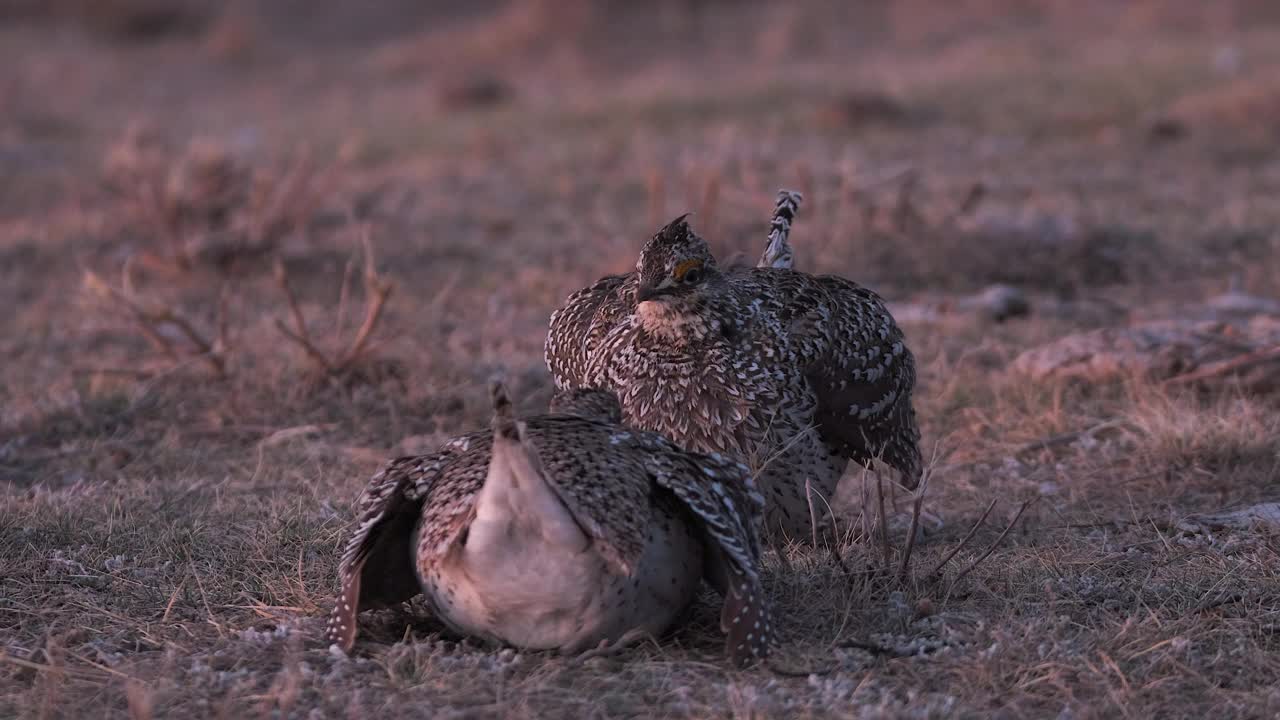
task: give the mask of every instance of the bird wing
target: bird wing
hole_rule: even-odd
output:
[[[357,633],[356,617],[361,608],[384,607],[410,599],[421,591],[413,565],[413,531],[423,513],[424,500],[447,467],[467,450],[474,436],[465,436],[449,442],[439,451],[430,455],[401,457],[392,461],[370,480],[357,502],[359,521],[346,546],[339,565],[340,592],[327,627],[327,638],[349,653]]]
[[[618,397],[614,392],[591,387],[582,387],[571,389],[558,389],[554,391],[549,406],[550,413],[575,415],[582,417],[586,417],[617,424],[622,423],[622,411]]]
[[[631,575],[638,565],[647,541],[650,496],[645,469],[630,446],[634,431],[613,424],[571,415],[543,415],[527,422],[527,439],[545,473],[547,481],[601,556],[618,575]]]
[[[741,666],[768,655],[772,632],[767,598],[764,593],[758,569],[760,554],[757,526],[764,508],[764,498],[757,490],[749,471],[744,465],[718,453],[701,454],[682,451],[664,438],[650,433],[638,433],[637,437],[646,447],[646,466],[657,484],[669,490],[698,517],[707,537],[709,579],[726,600],[721,615],[722,630],[727,634],[727,652],[735,664]]]
[[[915,362],[901,331],[878,294],[845,279],[833,276],[809,276],[799,273],[786,273],[779,281],[788,286],[788,301],[780,311],[790,346],[817,403],[814,419],[824,443],[842,456],[865,463],[879,457],[903,473],[903,482],[913,488],[920,476],[919,433],[910,399],[915,382]]]
[[[417,563],[420,571],[440,561],[454,544],[463,538],[475,514],[475,501],[487,477],[492,453],[492,431],[480,430],[451,440],[438,452],[423,458],[422,480],[412,486],[411,491],[421,503],[422,509],[418,530]]]
[[[570,295],[563,306],[554,312],[551,319],[544,349],[546,363],[558,388],[573,388],[591,384],[586,376],[593,350],[608,331],[630,313],[632,303],[625,287],[633,274],[613,275],[602,278],[592,285]]]

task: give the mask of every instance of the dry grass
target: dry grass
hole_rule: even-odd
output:
[[[126,213],[125,233],[139,236],[142,244],[151,248],[141,259],[153,266],[170,265],[183,272],[201,264],[229,271],[243,268],[243,264],[272,253],[292,234],[305,232],[327,191],[332,172],[318,171],[307,153],[288,161],[278,171],[254,167],[230,148],[213,141],[196,139],[181,153],[172,152],[163,136],[136,125],[108,151],[104,164],[105,185]]]
[[[1255,112],[1280,64],[1275,18],[1242,1],[1188,23],[1187,8],[1140,2],[1102,27],[1044,2],[1012,15],[1000,1],[924,16],[908,2],[859,12],[852,27],[817,0],[784,17],[763,5],[587,3],[575,5],[569,33],[543,43],[552,3],[512,4],[486,37],[483,17],[463,17],[456,49],[444,23],[410,27],[436,10],[384,0],[353,16],[321,2],[308,23],[280,3],[242,6],[253,19],[252,51],[212,65],[200,37],[175,33],[153,44],[104,44],[37,19],[2,36],[0,60],[17,69],[0,93],[15,110],[0,121],[0,188],[0,353],[0,717],[130,717],[641,717],[1271,717],[1280,709],[1280,534],[1265,526],[1205,529],[1189,516],[1278,500],[1280,398],[1252,385],[1032,382],[1005,369],[1020,350],[1079,329],[1184,311],[1239,276],[1250,293],[1280,293],[1280,183],[1269,115]],[[1031,295],[1032,315],[997,325],[958,313],[905,326],[921,368],[917,404],[934,467],[914,533],[911,496],[886,485],[882,502],[851,473],[843,490],[840,556],[796,547],[767,555],[766,574],[784,642],[768,666],[740,672],[725,667],[714,602],[702,602],[670,637],[583,663],[549,654],[486,649],[450,636],[417,609],[371,613],[355,659],[334,658],[319,642],[354,495],[386,456],[423,449],[486,420],[485,378],[503,366],[528,412],[545,406],[551,387],[540,354],[548,314],[571,291],[604,273],[625,270],[654,226],[690,209],[723,258],[758,256],[777,187],[800,186],[807,198],[792,236],[801,266],[862,280],[897,301],[947,302],[992,282],[1016,283]],[[888,96],[912,123],[831,119],[833,101]],[[443,102],[461,78],[493,77],[511,91],[501,103]],[[172,141],[119,140],[140,116]],[[1153,140],[1151,119],[1168,115],[1191,127]],[[1213,58],[1227,45],[1244,59],[1225,76]],[[452,53],[467,61],[461,75],[437,69]],[[325,18],[340,18],[345,42],[322,32]]]

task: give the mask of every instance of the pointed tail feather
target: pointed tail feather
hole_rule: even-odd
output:
[[[349,653],[354,645],[357,632],[357,616],[359,609],[359,602],[361,578],[364,562],[364,557],[344,567],[341,580],[341,590],[330,615],[326,631],[326,637],[329,642],[336,645],[345,653]]]
[[[767,245],[756,267],[767,268],[792,269],[794,264],[793,252],[789,240],[789,231],[803,198],[799,192],[781,189],[778,194],[775,210],[771,220],[771,226]]]
[[[730,576],[721,616],[721,628],[726,634],[726,652],[735,666],[745,667],[755,661],[763,660],[768,656],[772,640],[772,628],[768,605],[759,582],[741,574],[735,573]]]
[[[493,412],[491,426],[495,439],[502,438],[517,440],[519,436],[519,432],[514,414],[512,400],[503,378],[499,374],[490,379],[489,388]]]

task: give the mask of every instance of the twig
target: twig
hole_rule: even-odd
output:
[[[88,270],[85,275],[85,283],[90,289],[106,296],[126,309],[143,334],[158,350],[175,362],[179,360],[179,356],[171,343],[155,329],[147,311],[129,297],[126,292],[111,286],[100,278],[97,274]],[[125,277],[127,283],[128,276],[126,272]]]
[[[1068,444],[1083,437],[1090,437],[1100,431],[1122,426],[1124,421],[1116,420],[1109,420],[1082,430],[1068,432],[1050,436],[1026,444],[1012,453],[1015,457],[1031,452]]]
[[[811,528],[811,541],[814,547],[818,547],[817,534],[817,524],[816,511],[813,500],[813,496],[810,477],[806,476],[804,489],[807,503]]]
[[[274,264],[273,270],[276,281],[286,298],[293,321],[296,335],[301,341],[309,345],[311,344],[304,317],[298,304],[296,296],[289,283],[287,271],[282,261],[277,259]]]
[[[197,354],[208,362],[220,377],[225,376],[225,369],[222,359],[214,351],[212,345],[199,334],[187,319],[177,314],[169,308],[163,308],[157,317],[157,321],[168,322],[179,330],[197,350]]]
[[[342,336],[346,324],[346,316],[350,293],[351,277],[354,266],[354,259],[349,257],[344,266],[338,301],[333,337],[335,341]]]
[[[812,675],[827,675],[839,668],[838,663],[832,663],[820,668],[803,668],[795,669],[780,667],[771,655],[765,662],[765,667],[773,673],[782,677],[795,678],[806,678]]]
[[[180,361],[180,358],[170,342],[159,333],[143,314],[131,313],[131,317],[135,322],[139,329],[152,345],[163,354],[175,363]]]
[[[919,176],[914,170],[907,173],[902,183],[899,187],[894,213],[894,226],[900,232],[906,231],[910,222],[919,219],[919,213],[915,210],[913,196],[918,186]]]
[[[207,622],[216,629],[220,637],[225,637],[223,626],[215,620],[213,613],[207,598],[203,584],[188,550],[186,554],[191,575],[195,579],[198,590],[207,615]]]
[[[912,507],[912,515],[905,547],[899,565],[896,576],[899,581],[903,580],[906,576],[916,540],[923,502],[929,482],[930,470],[925,476],[916,492]]]
[[[283,320],[276,318],[275,325],[282,335],[299,346],[318,367],[322,374],[333,376],[346,372],[365,354],[394,285],[380,276],[377,272],[369,231],[365,225],[361,237],[365,262],[366,310],[364,319],[347,350],[336,358],[326,354],[312,340],[296,296],[289,282],[287,270],[281,261],[275,262],[274,272],[279,286],[286,299],[293,322],[292,330]],[[344,276],[340,299],[339,313],[345,314],[349,270]]]
[[[224,360],[210,342],[205,339],[186,318],[170,307],[148,308],[134,299],[127,264],[124,271],[123,289],[113,287],[91,271],[85,273],[85,283],[93,290],[104,295],[125,309],[144,335],[167,357],[176,362],[180,360],[180,356],[172,342],[158,331],[158,326],[167,324],[178,330],[190,344],[195,352],[189,353],[207,363],[219,378],[227,377]]]
[[[864,468],[862,471],[862,482],[860,487],[861,499],[861,528],[862,534],[859,542],[870,542],[873,534],[874,529],[871,514],[868,510],[870,506],[871,499],[867,477],[869,471]]]
[[[132,284],[132,265],[130,260],[122,269],[122,291],[104,285],[112,295],[128,303],[135,313],[140,313],[143,318],[153,324],[168,323],[177,329],[194,347],[197,355],[208,363],[220,378],[226,376],[225,367],[222,357],[215,351],[213,345],[202,336],[186,318],[170,307],[147,309],[132,300],[136,293]]]
[[[1014,517],[1007,527],[1003,530],[993,543],[988,548],[988,549],[957,575],[951,584],[953,586],[974,569],[990,555],[993,553],[1016,524],[1024,512],[1027,507],[1031,504],[1032,500],[1027,500],[1022,503]]]
[[[220,289],[216,325],[216,338],[214,342],[214,348],[221,355],[229,349],[229,319],[228,314],[229,296],[228,285],[224,282]]]
[[[878,508],[878,522],[879,526],[878,531],[882,552],[884,567],[887,570],[891,562],[891,549],[888,536],[888,525],[883,493],[883,480],[877,472],[876,477],[876,492]]]
[[[315,362],[322,372],[328,374],[334,372],[334,368],[327,356],[312,343],[306,326],[305,319],[302,313],[295,294],[289,282],[287,271],[282,261],[276,260],[273,268],[276,281],[286,299],[295,328],[291,331],[284,322],[277,318],[275,324],[278,330],[287,338],[302,348],[309,358]]]
[[[187,577],[184,575],[174,590],[166,605],[165,610],[161,619],[161,622],[167,622],[171,614],[174,605],[177,600],[178,596],[185,584]]]
[[[366,300],[366,313],[364,321],[359,329],[353,342],[336,367],[340,370],[345,370],[361,356],[380,318],[386,302],[395,285],[379,277],[376,270],[369,230],[367,225],[361,235],[365,253],[365,276],[366,292],[372,296],[372,300]]]
[[[986,188],[984,184],[980,182],[974,182],[960,203],[945,220],[943,224],[951,224],[962,217],[966,217],[974,213],[985,198],[986,194]]]
[[[1228,593],[1220,596],[1212,600],[1206,601],[1200,604],[1191,611],[1194,613],[1203,613],[1216,608],[1243,601],[1245,596],[1239,593]]]
[[[9,663],[27,669],[40,672],[65,673],[81,680],[106,680],[106,673],[100,674],[84,669],[67,666],[58,666],[50,664],[43,664],[15,657],[6,652],[0,651],[0,663]]]
[[[993,499],[965,536],[961,540],[957,546],[951,551],[935,566],[929,575],[937,575],[968,543],[975,535],[997,503],[998,499]]]
[[[864,650],[878,656],[896,656],[897,654],[893,649],[887,648],[872,642],[855,639],[848,639],[837,644],[837,647],[846,648],[854,648]]]
[[[1165,384],[1174,385],[1188,384],[1255,367],[1273,360],[1280,360],[1280,345],[1270,348],[1245,354],[1229,359],[1208,364],[1194,371],[1173,377],[1165,380]]]
[[[335,371],[325,355],[306,339],[292,332],[285,323],[279,319],[276,319],[275,324],[278,331],[282,333],[285,337],[301,347],[304,351],[320,368],[324,373],[331,373]]]
[[[309,203],[300,201],[314,174],[309,151],[303,151],[285,174],[283,179],[270,197],[264,209],[251,218],[246,238],[251,247],[259,247],[278,234],[290,230],[310,210]],[[292,206],[296,212],[291,213],[285,211]]]

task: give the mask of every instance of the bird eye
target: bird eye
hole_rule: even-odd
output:
[[[677,265],[672,274],[676,281],[682,283],[696,283],[700,281],[703,273],[701,260],[686,260]]]

